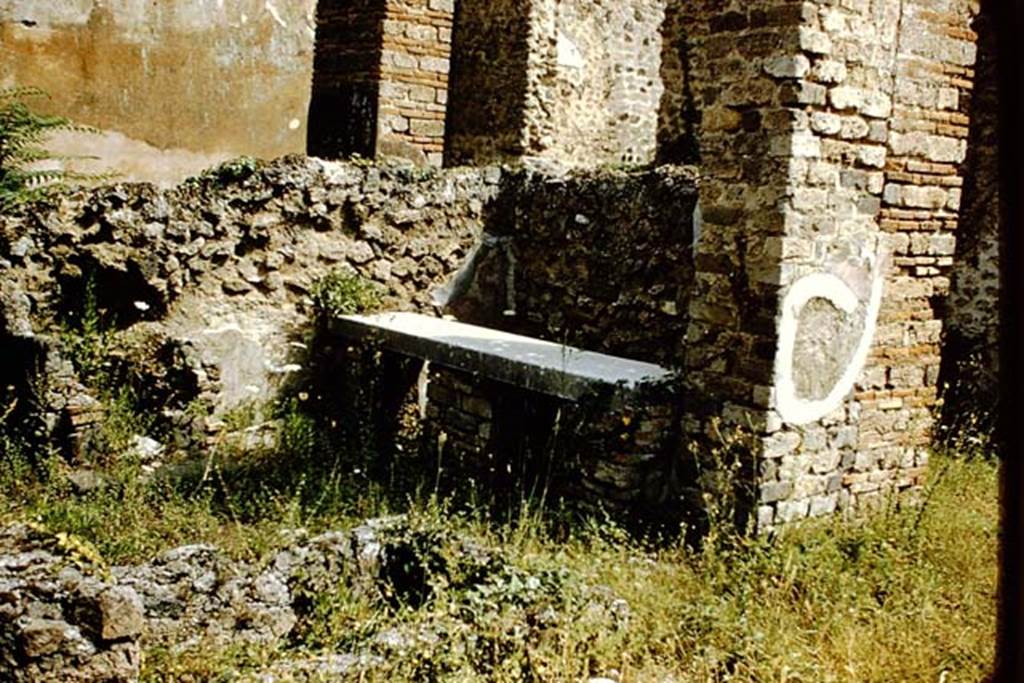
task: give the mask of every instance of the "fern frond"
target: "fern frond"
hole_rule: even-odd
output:
[[[0,88],[0,102],[7,100],[11,100],[16,101],[32,97],[37,97],[45,99],[50,99],[49,93],[35,86],[14,86],[12,87]]]
[[[93,127],[75,123],[64,117],[37,113],[26,104],[26,100],[37,98],[50,98],[47,93],[36,87],[23,86],[10,88],[0,88],[0,213],[6,212],[23,203],[36,200],[68,187],[68,181],[101,181],[111,178],[113,174],[90,174],[60,169],[30,167],[48,160],[62,162],[96,157],[76,156],[55,156],[45,149],[45,140],[56,131],[78,132],[92,134],[101,132]]]

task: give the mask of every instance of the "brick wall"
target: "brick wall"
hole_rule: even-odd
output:
[[[890,483],[904,484],[908,477],[921,477],[932,435],[933,411],[937,396],[945,300],[949,292],[961,198],[962,166],[966,153],[969,118],[966,107],[974,76],[975,34],[969,28],[973,15],[970,2],[941,0],[905,0],[902,8],[884,191],[879,223],[893,248],[893,269],[879,319],[878,335],[862,389],[857,395],[862,408],[858,457],[864,465],[847,477],[852,490],[863,500],[871,500]],[[888,476],[866,471],[875,468]]]
[[[389,0],[383,26],[383,41],[378,129],[378,152],[417,157],[416,150],[425,157],[424,161],[436,166],[442,165],[445,134],[445,116],[448,93],[454,0]]]
[[[353,2],[325,1],[318,6],[316,51],[310,119],[309,153],[330,158],[355,154],[367,157],[379,155],[408,157],[422,164],[440,165],[443,157],[454,0],[360,0]]]

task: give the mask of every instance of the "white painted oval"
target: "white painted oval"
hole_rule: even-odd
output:
[[[800,315],[805,305],[814,298],[826,299],[838,309],[848,314],[856,312],[859,301],[852,289],[839,277],[830,273],[815,273],[802,277],[791,286],[783,302],[781,320],[779,326],[779,343],[775,369],[776,409],[784,422],[797,425],[815,422],[840,407],[844,398],[853,388],[866,362],[875,334],[883,286],[883,278],[880,272],[874,272],[870,297],[865,313],[866,317],[860,340],[846,368],[826,397],[814,401],[798,397],[793,376],[793,362]]]

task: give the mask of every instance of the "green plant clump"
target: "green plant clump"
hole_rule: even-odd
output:
[[[240,157],[225,162],[204,174],[215,178],[223,183],[235,182],[247,179],[255,173],[259,166],[259,162],[255,159],[250,157]]]
[[[326,318],[342,315],[350,315],[368,312],[380,308],[382,296],[379,286],[348,269],[335,269],[316,282],[311,290],[311,296],[318,316]]]

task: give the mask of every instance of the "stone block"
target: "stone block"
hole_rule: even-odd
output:
[[[779,89],[779,100],[782,105],[811,105],[822,106],[827,102],[828,91],[825,86],[805,80],[789,81],[781,85]]]
[[[857,158],[858,162],[865,166],[873,168],[884,168],[886,163],[887,155],[887,149],[883,146],[870,146],[864,145],[857,148]]]
[[[702,126],[705,130],[712,131],[735,130],[740,129],[742,122],[742,115],[734,109],[723,106],[715,106],[704,111],[702,115]]]
[[[807,498],[825,493],[827,486],[827,478],[820,475],[803,475],[794,482],[793,497],[799,499]]]
[[[409,38],[416,41],[434,43],[438,42],[438,33],[436,28],[428,25],[412,24],[405,29],[405,35]]]
[[[840,111],[858,110],[864,105],[864,93],[858,88],[847,86],[839,86],[832,88],[829,92],[829,100],[832,106]]]
[[[144,625],[143,606],[141,600],[134,590],[126,587],[116,586],[103,591],[96,597],[95,604],[99,623],[98,634],[105,641],[121,640],[140,635],[143,631]]]
[[[766,60],[763,67],[766,73],[777,78],[802,78],[807,75],[810,69],[810,60],[805,56],[801,54],[791,55],[773,57]]]
[[[817,452],[812,455],[812,471],[818,474],[825,474],[836,471],[839,467],[841,462],[841,452],[835,448],[828,448]]]
[[[777,504],[776,515],[776,521],[779,523],[790,523],[807,517],[810,505],[810,500],[789,500],[781,501]]]
[[[811,116],[810,121],[812,130],[823,135],[833,135],[839,133],[842,127],[842,119],[839,115],[828,112],[814,112]]]
[[[789,431],[774,433],[765,439],[763,443],[762,457],[767,458],[780,458],[795,451],[800,447],[801,441],[800,433]]]
[[[19,631],[21,649],[27,659],[37,659],[60,652],[65,646],[65,642],[81,641],[82,639],[77,628],[69,625],[63,621],[50,619],[30,619],[20,626]]]
[[[875,91],[869,91],[864,94],[863,103],[860,109],[861,113],[865,116],[878,119],[887,119],[892,113],[892,101],[890,97],[883,92]]]
[[[928,161],[940,163],[960,163],[966,158],[966,141],[950,137],[940,136],[922,132],[913,132],[905,133],[892,131],[890,135],[890,146],[894,154],[901,156],[916,156]]]
[[[812,517],[817,517],[832,514],[837,510],[839,501],[839,496],[838,492],[831,492],[825,494],[812,497],[809,505],[808,514]]]
[[[811,78],[820,83],[832,85],[839,84],[846,80],[847,76],[847,68],[845,63],[841,61],[833,59],[817,59],[811,70]]]
[[[821,55],[827,55],[832,53],[832,42],[827,33],[804,26],[798,27],[798,37],[800,49],[812,54]]]
[[[763,503],[771,503],[787,499],[793,494],[793,482],[788,481],[784,482],[771,482],[765,483],[760,486],[760,501]]]
[[[448,74],[450,70],[450,60],[446,58],[427,56],[419,57],[418,63],[418,67],[424,71],[433,73]]]
[[[821,156],[821,140],[809,132],[799,132],[793,134],[789,140],[790,144],[788,148],[789,153],[795,158],[816,158]],[[775,151],[774,142],[773,144],[773,151]]]
[[[863,118],[852,116],[846,116],[841,119],[840,137],[844,139],[853,140],[858,140],[867,137],[870,129],[868,124]]]
[[[414,118],[410,120],[410,132],[414,135],[429,137],[444,137],[445,125],[444,121],[429,119],[418,119]]]
[[[434,102],[436,98],[436,91],[433,87],[425,86],[414,86],[410,88],[409,95],[410,99],[417,102]]]
[[[812,459],[809,453],[800,452],[795,454],[790,454],[782,457],[780,464],[779,475],[780,480],[787,481],[795,481],[810,472]]]

